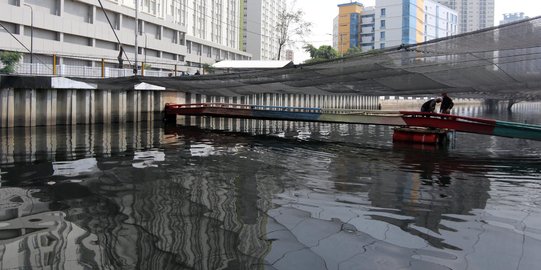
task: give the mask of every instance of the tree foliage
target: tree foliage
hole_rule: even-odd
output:
[[[307,63],[312,63],[317,62],[334,59],[338,57],[339,55],[337,51],[335,49],[328,45],[323,45],[318,48],[315,48],[312,44],[308,44],[303,47],[304,50],[310,54],[311,59],[310,59],[304,62]]]
[[[350,47],[345,54],[345,56],[349,56],[361,54],[362,52],[362,48],[360,47]]]
[[[215,68],[211,65],[207,63],[206,63],[204,64],[203,65],[203,69],[206,74],[213,74],[215,72]]]
[[[22,57],[22,53],[18,52],[10,51],[3,51],[1,52],[0,53],[0,60],[3,64],[4,66],[1,70],[0,68],[0,73],[5,73],[9,74],[14,72],[15,70],[15,65],[20,61]]]
[[[277,40],[278,44],[278,52],[277,59],[280,60],[281,58],[282,51],[285,45],[293,45],[296,38],[303,39],[307,35],[311,33],[311,29],[312,23],[304,21],[304,12],[301,10],[288,10],[286,6],[279,12],[277,24],[278,36]]]

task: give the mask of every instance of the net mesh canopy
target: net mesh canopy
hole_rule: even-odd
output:
[[[330,95],[390,95],[415,96],[438,95],[443,92],[451,93],[454,97],[526,100],[541,100],[541,16],[530,19],[473,32],[412,45],[404,45],[383,50],[375,50],[358,55],[329,61],[280,69],[229,74],[182,77],[159,78],[155,77],[138,77],[98,80],[78,79],[99,84],[101,88],[118,89],[133,89],[133,85],[144,82],[165,87],[169,89],[216,96],[234,96],[265,93],[315,94]]]

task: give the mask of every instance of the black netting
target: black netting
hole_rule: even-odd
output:
[[[407,96],[439,94],[443,91],[451,93],[456,97],[486,97],[506,99],[541,100],[541,16],[527,20],[474,32],[413,45],[400,46],[392,49],[373,51],[357,56],[344,58],[317,64],[301,65],[292,68],[231,74],[197,76],[173,78],[137,77],[99,80],[93,79],[77,79],[95,83],[105,89],[132,89],[135,84],[144,82],[165,87],[169,89],[210,95],[231,96],[264,93],[344,94],[377,95],[398,95]]]

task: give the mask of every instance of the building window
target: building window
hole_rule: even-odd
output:
[[[381,20],[380,24],[380,28],[383,29],[387,28],[386,27],[386,21],[385,20]]]
[[[381,13],[381,17],[385,17],[386,15],[386,9],[384,8],[382,8],[381,11],[380,15]]]
[[[385,32],[380,32],[380,40],[385,40]]]
[[[16,6],[20,6],[20,0],[8,0],[8,4]]]
[[[381,49],[384,49],[385,47],[385,43],[381,43],[380,46]]]

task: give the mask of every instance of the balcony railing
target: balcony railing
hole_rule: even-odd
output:
[[[52,64],[31,63],[23,63],[16,65],[15,70],[12,74],[23,75],[50,76],[80,77],[91,78],[105,78],[126,77],[133,76],[133,70],[125,68],[123,69],[119,68],[103,67],[105,68],[99,67],[78,66],[70,65],[57,65],[55,70]],[[175,71],[175,66],[170,70],[154,70],[150,69],[146,70],[138,70],[138,75],[157,77],[179,76],[184,73],[180,70]],[[4,67],[0,62],[0,68]],[[195,73],[195,68],[191,73]]]

